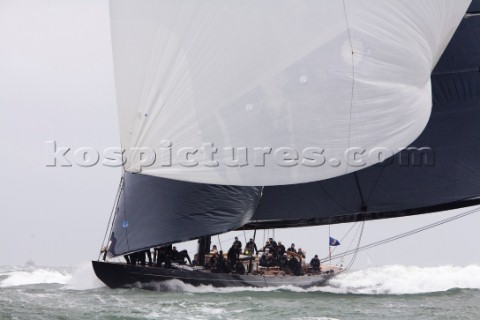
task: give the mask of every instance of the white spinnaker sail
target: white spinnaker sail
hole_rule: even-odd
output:
[[[259,1],[213,0],[205,1],[183,0],[116,0],[110,2],[113,53],[122,147],[125,151],[125,170],[172,179],[206,183],[238,185],[281,185],[321,180],[345,174],[379,162],[378,147],[386,156],[408,145],[421,133],[429,118],[431,107],[430,74],[468,7],[470,0],[357,0],[353,1],[309,0],[269,0]],[[210,152],[209,144],[218,149],[216,153]],[[232,161],[232,149],[238,161]]]

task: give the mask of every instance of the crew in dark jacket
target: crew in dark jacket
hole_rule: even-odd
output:
[[[249,241],[246,245],[245,249],[244,254],[249,255],[258,254],[258,250],[256,245],[252,238],[251,237]]]
[[[184,264],[185,262],[184,260],[186,257],[190,265],[192,264],[191,260],[188,254],[187,250],[185,250],[177,251],[176,247],[174,246],[173,245],[172,252],[172,260],[181,264]]]
[[[285,270],[286,267],[288,262],[287,255],[285,252],[283,255],[279,255],[277,259],[277,265],[283,270]]]
[[[245,274],[246,269],[245,268],[242,262],[238,261],[235,266],[235,273],[238,274],[242,275]]]
[[[288,264],[287,264],[292,273],[296,276],[300,276],[302,273],[301,269],[301,265],[299,261],[294,257],[290,257],[292,258],[288,261]]]
[[[267,255],[269,254],[264,253],[261,257],[259,261],[259,265],[262,267],[269,267],[269,263],[267,259]]]
[[[234,241],[234,243],[230,249],[229,250],[227,254],[228,261],[229,263],[232,268],[235,266],[238,256],[238,249],[235,243]]]
[[[237,249],[238,254],[241,254],[242,250],[242,242],[238,240],[238,237],[233,238],[235,239],[235,240],[232,245],[235,245]]]
[[[277,252],[279,256],[283,256],[286,251],[285,247],[280,240],[278,243]]]
[[[297,252],[295,248],[295,244],[293,243],[292,243],[290,248],[287,249],[287,251],[296,253]]]
[[[164,262],[164,268],[170,268],[171,266],[172,250],[172,246],[171,244],[169,245],[165,245],[154,249],[154,256],[156,256],[156,266],[160,267]]]
[[[230,269],[223,256],[223,251],[220,251],[219,254],[215,267],[212,270],[212,272],[217,273],[229,273],[230,271]]]
[[[311,259],[310,264],[311,267],[313,272],[316,273],[316,272],[320,272],[320,261],[317,254],[316,256],[315,254],[314,258]]]
[[[268,241],[270,245],[270,246],[276,253],[277,249],[277,245],[276,241],[273,240],[273,238],[269,238],[269,241]]]

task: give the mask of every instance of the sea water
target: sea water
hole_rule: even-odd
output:
[[[168,281],[162,288],[163,292],[153,292],[136,289],[108,289],[94,275],[90,265],[86,264],[75,268],[31,267],[0,267],[0,319],[250,319],[313,319],[469,319],[480,320],[480,266],[475,265],[463,267],[445,266],[430,268],[394,265],[347,272],[330,281],[327,286],[307,289],[289,287],[260,289],[246,288],[213,288],[208,286],[194,287],[178,281]]]

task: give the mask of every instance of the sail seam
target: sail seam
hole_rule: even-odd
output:
[[[334,204],[345,212],[347,213],[350,211],[345,207],[343,206],[337,201],[335,199],[328,191],[323,185],[321,181],[319,184],[322,189],[324,192],[330,199]]]
[[[376,189],[377,186],[380,181],[383,174],[384,173],[385,165],[382,165],[381,171],[377,179],[368,196],[365,201],[366,202],[368,202],[371,197]]]
[[[367,204],[362,191],[359,179],[357,173],[358,172],[354,172],[354,176],[356,184],[361,200],[362,203],[361,212],[364,213],[367,211]]]
[[[353,101],[354,93],[355,75],[354,52],[351,37],[350,29],[347,12],[346,7],[346,0],[343,0],[343,4],[345,17],[346,21],[348,38],[351,51],[351,55],[352,75],[352,88],[351,92],[350,109],[349,115],[348,130],[348,139],[347,150],[350,148],[351,144],[351,125],[352,119]],[[345,169],[345,173],[349,172],[348,171],[348,164]]]

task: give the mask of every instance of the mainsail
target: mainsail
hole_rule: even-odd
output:
[[[399,153],[385,162],[341,176],[333,171],[325,175],[319,167],[305,175],[290,168],[261,168],[271,172],[266,176],[255,170],[250,173],[241,170],[248,167],[225,167],[207,168],[201,165],[197,170],[150,166],[135,174],[135,163],[126,166],[125,187],[120,197],[111,237],[110,254],[118,255],[151,247],[220,233],[239,228],[268,228],[316,225],[401,216],[436,211],[478,203],[480,192],[479,138],[480,108],[480,16],[472,16],[464,19],[431,76],[433,99],[432,115],[424,132],[418,137],[430,112],[430,72],[465,10],[468,1],[417,1],[413,4],[401,1],[387,2],[373,2],[386,10],[384,15],[362,9],[367,1],[346,2],[346,7],[339,8],[333,3],[300,1],[302,5],[311,4],[321,12],[320,4],[332,11],[341,10],[343,17],[335,16],[333,27],[352,22],[350,39],[361,39],[360,43],[368,43],[361,35],[352,37],[364,22],[360,17],[380,24],[378,35],[384,38],[392,27],[382,25],[393,12],[401,15],[404,22],[411,20],[404,9],[418,17],[419,25],[409,25],[414,37],[405,36],[402,48],[374,47],[388,55],[400,54],[403,64],[408,46],[429,47],[429,59],[413,54],[402,74],[411,74],[415,79],[405,78],[406,83],[394,88],[384,79],[367,81],[378,69],[362,69],[360,62],[354,63],[356,77],[353,82],[352,64],[347,77],[350,81],[348,101],[360,109],[363,96],[367,118],[355,113],[347,125],[358,138],[362,136],[362,126],[369,128],[377,140],[348,140],[347,145],[371,146],[370,141],[391,149],[406,146],[431,148]],[[345,112],[340,98],[342,91],[334,91],[329,104],[339,103],[337,108],[323,110],[323,103],[310,110],[307,105],[323,97],[314,90],[295,95],[303,87],[284,84],[290,91],[268,98],[239,85],[237,99],[226,104],[211,104],[212,110],[200,109],[196,99],[213,99],[214,93],[207,83],[201,88],[206,96],[193,98],[187,94],[200,93],[191,87],[186,91],[176,91],[188,81],[172,70],[190,55],[175,50],[179,39],[172,39],[174,47],[166,47],[160,60],[150,61],[150,57],[135,56],[138,45],[157,46],[164,42],[147,42],[163,34],[154,33],[137,38],[137,31],[131,33],[131,26],[141,24],[140,31],[148,33],[157,11],[137,10],[135,18],[125,23],[127,1],[115,1],[111,6],[114,53],[123,147],[155,145],[159,140],[179,136],[184,143],[194,145],[213,138],[239,146],[251,146],[247,141],[275,146],[281,145],[268,137],[276,138],[281,129],[289,146],[303,148],[302,143],[320,145],[337,139],[320,131],[311,132],[301,124],[319,121],[318,126],[323,127],[322,117],[342,127],[342,121],[337,122],[329,110]],[[289,74],[315,84],[317,65],[305,56],[284,70]],[[265,122],[263,111],[276,106],[274,102],[283,99],[296,102],[285,109],[278,109],[278,118]],[[251,97],[261,97],[266,104],[257,109],[253,102],[251,111],[257,116],[249,120],[242,118]],[[363,47],[355,57],[387,69],[392,66],[373,59]],[[139,74],[136,66],[121,63],[133,55],[144,64],[143,74]],[[424,157],[421,164],[408,162],[413,152]],[[387,91],[372,91],[371,82],[389,87]],[[188,12],[190,2],[180,2],[178,14]],[[174,50],[181,61],[168,61],[169,48]],[[384,144],[383,136],[397,135],[393,144]],[[160,68],[164,59],[171,64],[171,72]],[[436,39],[432,42],[422,39],[415,37],[428,34]],[[252,15],[261,14],[272,19],[260,6]],[[345,148],[343,135],[340,143],[323,145]],[[181,110],[191,102],[196,104],[189,112]],[[132,48],[125,53],[125,41],[130,41]],[[231,184],[256,186],[222,186],[227,180]],[[383,121],[390,126],[388,133],[383,131]],[[210,23],[218,18],[209,11]],[[396,95],[396,90],[406,94],[403,99]],[[415,132],[406,139],[403,131]],[[247,78],[264,90],[260,82]],[[220,7],[220,12],[228,7],[212,2]],[[299,9],[307,20],[310,15]],[[198,132],[190,132],[192,123]],[[294,17],[284,14],[283,20]],[[407,108],[398,112],[398,105]],[[316,181],[326,177],[335,177],[327,180]],[[296,67],[304,71],[295,74]],[[197,183],[176,180],[203,181]],[[377,99],[386,103],[378,106]],[[200,51],[200,43],[193,47]],[[124,77],[129,74],[133,77],[129,80]],[[175,82],[167,86],[166,80]],[[422,78],[427,71],[427,81]],[[392,74],[400,70],[392,68]],[[269,184],[292,184],[275,186]],[[434,27],[428,24],[435,20]],[[216,40],[212,37],[213,48]],[[394,109],[385,106],[392,104]]]

